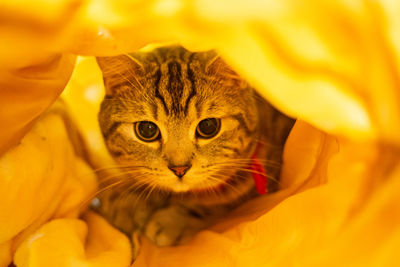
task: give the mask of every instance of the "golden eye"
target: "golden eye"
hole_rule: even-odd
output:
[[[196,136],[200,138],[209,139],[217,135],[220,129],[221,125],[221,120],[216,118],[209,118],[201,121],[199,123],[196,129]]]
[[[148,121],[142,121],[134,123],[134,127],[136,136],[141,140],[145,142],[152,142],[158,139],[160,139],[161,135],[160,136],[160,131],[157,125],[152,122]]]

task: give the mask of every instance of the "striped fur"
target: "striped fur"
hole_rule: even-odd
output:
[[[254,183],[248,169],[256,146],[260,142],[265,144],[258,157],[264,160],[268,174],[278,179],[283,145],[294,121],[275,110],[264,100],[213,51],[191,53],[180,46],[170,46],[156,49],[150,52],[138,52],[127,55],[96,58],[103,74],[106,93],[99,115],[99,122],[108,149],[118,167],[118,173],[111,179],[107,174],[101,180],[111,188],[102,194],[100,212],[114,225],[128,234],[137,233],[144,233],[158,245],[172,245],[186,241],[194,234],[248,198],[255,196]],[[133,126],[137,121],[153,121],[161,130],[161,139],[150,143],[143,142],[136,137]],[[197,138],[195,134],[196,127],[200,121],[207,118],[221,118],[221,130],[216,136],[208,140]],[[191,169],[179,180],[167,166],[191,165]]]

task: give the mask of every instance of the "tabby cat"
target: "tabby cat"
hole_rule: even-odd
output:
[[[279,175],[283,145],[294,121],[275,110],[263,99],[217,55],[215,51],[191,52],[179,46],[169,46],[155,49],[149,52],[141,52],[111,57],[98,57],[97,61],[103,73],[106,94],[99,113],[99,122],[107,147],[117,166],[118,173],[101,178],[105,190],[100,196],[101,204],[98,211],[117,228],[129,235],[136,233],[143,234],[159,246],[169,246],[186,242],[200,230],[208,226],[245,201],[258,195],[252,173],[257,173],[269,178],[268,186],[270,192],[276,188]],[[251,170],[255,158],[265,166],[266,174]]]

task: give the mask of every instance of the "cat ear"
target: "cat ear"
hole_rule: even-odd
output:
[[[228,82],[232,85],[236,86],[241,87],[245,85],[245,81],[218,55],[214,55],[216,56],[212,57],[206,66],[206,72],[210,75],[215,75],[221,78],[221,80],[228,84]]]
[[[141,87],[137,79],[144,75],[144,69],[142,64],[136,59],[129,55],[125,54],[121,55],[109,57],[96,57],[97,64],[102,72],[103,76],[104,83],[106,91],[106,95],[111,95],[117,93],[121,87],[128,82],[131,87],[135,87],[139,88]]]

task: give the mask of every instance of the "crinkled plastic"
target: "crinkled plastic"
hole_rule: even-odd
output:
[[[216,225],[200,233],[188,245],[159,249],[143,238],[141,251],[133,267],[168,266],[347,266],[397,266],[397,250],[400,245],[400,178],[399,157],[400,125],[399,96],[400,4],[395,1],[311,1],[242,1],[180,0],[146,1],[103,0],[75,1],[67,0],[55,1],[3,0],[0,4],[0,118],[1,125],[0,140],[0,266],[6,266],[13,260],[17,266],[130,266],[130,252],[128,239],[95,214],[86,211],[87,203],[97,187],[94,174],[83,160],[88,157],[100,165],[107,156],[96,123],[96,106],[102,98],[100,73],[91,57],[79,59],[64,96],[79,129],[94,153],[85,156],[74,148],[75,140],[70,121],[60,103],[45,112],[62,92],[72,73],[76,54],[91,56],[116,54],[133,50],[154,42],[180,42],[192,50],[216,47],[225,59],[279,109],[299,119],[289,137],[285,150],[280,193],[263,196],[245,204]]]

